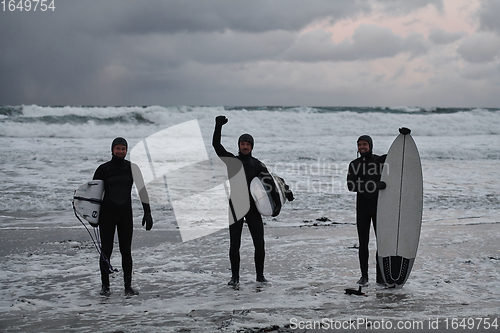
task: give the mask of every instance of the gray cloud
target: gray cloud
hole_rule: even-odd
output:
[[[500,22],[498,14],[500,13],[500,2],[496,0],[483,0],[481,3],[481,7],[479,13],[480,29],[484,31],[493,31],[500,35]]]
[[[153,35],[145,37],[139,37],[131,36],[126,38],[131,50],[135,44],[135,56],[155,65],[157,61],[175,66],[187,61],[194,61],[202,63],[243,63],[270,59],[274,59],[294,42],[298,33],[278,30],[258,34],[244,33],[236,33],[232,31],[191,34],[187,33],[179,33],[172,35]]]
[[[498,64],[471,64],[466,66],[459,71],[460,76],[468,80],[474,80],[478,81],[486,79],[498,79],[498,75],[495,73],[499,73],[500,67]]]
[[[310,0],[306,2],[299,0],[264,0],[242,1],[211,0],[207,1],[187,0],[151,0],[140,5],[136,1],[128,2],[120,0],[107,0],[104,6],[102,16],[111,18],[106,29],[119,33],[130,34],[167,33],[190,32],[189,33],[222,31],[229,30],[244,32],[259,33],[274,30],[298,31],[315,20],[327,19],[333,22],[340,19],[351,17],[363,12],[367,13],[371,11],[371,3],[360,0],[346,0],[336,1]]]
[[[426,42],[421,34],[413,34],[404,38],[395,34],[388,28],[370,25],[362,25],[357,28],[352,37],[352,41],[345,40],[337,44],[333,43],[331,39],[331,34],[321,30],[312,31],[301,36],[293,46],[285,53],[284,58],[291,61],[345,61],[368,60],[394,56],[400,53],[408,53],[413,57],[426,53],[427,47]]]
[[[379,5],[381,6],[383,11],[391,15],[405,15],[430,5],[434,6],[439,12],[444,12],[444,5],[442,0],[407,0],[403,1],[399,0],[378,0]]]
[[[0,56],[0,70],[2,77],[0,84],[0,103],[5,104],[38,103],[42,104],[75,103],[84,103],[90,96],[95,95],[95,87],[104,83],[98,79],[101,70],[115,53],[113,49],[114,43],[110,43],[105,37],[94,38],[85,33],[77,31],[78,19],[72,20],[64,15],[49,12],[25,13],[16,12],[8,13],[3,14],[0,26],[0,43],[1,47]]]
[[[459,32],[451,33],[446,31],[442,29],[435,29],[437,30],[432,30],[430,34],[429,35],[429,39],[434,43],[439,45],[443,45],[452,43],[466,36],[466,32]]]
[[[399,78],[404,77],[406,73],[406,67],[404,66],[400,66],[396,71],[394,75],[391,78],[391,80],[395,80]]]
[[[458,53],[467,61],[471,63],[485,63],[490,62],[494,60],[500,55],[500,38],[492,33],[478,33],[464,39],[464,40],[457,50]]]
[[[54,12],[1,12],[0,29],[0,71],[2,75],[0,86],[0,104],[36,103],[41,104],[90,104],[121,103],[120,97],[142,94],[135,91],[162,83],[166,89],[173,81],[182,82],[184,78],[178,77],[159,78],[159,75],[169,73],[185,62],[194,61],[208,64],[257,61],[273,58],[289,46],[298,30],[317,20],[336,20],[371,11],[370,3],[361,0],[325,1],[274,0],[236,1],[214,0],[199,1],[187,0],[154,0],[142,2],[120,0],[58,1]]]
[[[334,43],[330,34],[319,30],[301,34],[304,28],[318,22],[334,23],[340,20],[357,18],[381,8],[385,15],[405,15],[427,6],[434,6],[439,11],[445,10],[442,1],[422,0],[413,1],[371,0],[265,0],[247,1],[207,0],[150,0],[141,2],[125,0],[56,1],[56,12],[0,13],[0,104],[70,104],[75,105],[218,104],[246,105],[277,104],[290,105],[349,104],[349,100],[359,104],[383,103],[384,89],[400,89],[391,79],[410,76],[413,68],[399,63],[394,68],[372,72],[367,63],[375,59],[387,59],[403,54],[410,59],[429,54],[430,48],[436,48],[432,61],[438,61],[445,56],[438,53],[440,46],[464,38],[458,52],[467,61],[476,64],[487,61],[493,68],[497,59],[495,39],[485,36],[467,36],[434,30],[427,41],[422,34],[399,35],[387,28],[366,25],[358,27],[350,40]],[[494,18],[500,10],[494,1],[486,1],[481,11],[481,26],[483,30],[498,31]],[[461,73],[464,79],[480,77],[482,70],[472,67]],[[421,68],[435,69],[432,64],[423,63]],[[411,97],[413,90],[399,96]],[[447,54],[450,60],[456,58],[456,54]],[[488,16],[487,10],[496,12]]]

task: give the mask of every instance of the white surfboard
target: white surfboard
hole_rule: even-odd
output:
[[[100,209],[104,192],[104,182],[101,180],[93,180],[83,184],[75,191],[73,199],[73,203],[75,211],[83,218],[89,222],[93,226],[97,226],[99,221],[99,217]]]
[[[286,203],[285,190],[286,192],[284,180],[274,174],[271,175],[278,191],[280,202],[278,203],[274,202],[270,191],[266,191],[266,185],[261,177],[256,177],[251,181],[250,186],[250,192],[258,210],[261,215],[266,216],[276,216],[280,213],[281,207]]]
[[[423,198],[423,181],[421,163],[417,147],[410,134],[400,134],[394,141],[389,150],[380,180],[386,183],[386,189],[379,191],[377,214],[377,246],[379,265],[385,281],[388,286],[403,286],[407,280],[413,266],[417,251],[421,229]]]

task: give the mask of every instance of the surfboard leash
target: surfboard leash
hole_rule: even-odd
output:
[[[96,249],[100,256],[107,265],[107,266],[109,273],[118,272],[118,269],[114,269],[111,264],[109,260],[102,252],[100,238],[98,228],[98,226],[93,227],[95,238],[92,235],[92,234],[85,223],[81,220],[76,211],[76,209],[74,205],[74,202],[72,202],[74,213],[77,218],[83,226],[84,226],[93,242]]]
[[[94,234],[96,238],[97,242],[96,248],[99,249],[100,249],[100,251],[98,250],[101,256],[108,266],[107,268],[108,268],[109,273],[118,272],[118,269],[114,269],[111,264],[109,260],[102,252],[101,242],[100,235],[99,231],[97,226],[95,227],[93,227]],[[96,243],[95,241],[94,244]]]

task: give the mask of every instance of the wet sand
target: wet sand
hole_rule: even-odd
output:
[[[254,282],[253,248],[248,230],[244,228],[241,255],[241,282],[238,288],[226,286],[230,276],[227,229],[199,239],[180,244],[174,230],[154,230],[147,232],[136,225],[133,247],[134,269],[133,284],[140,292],[139,296],[125,297],[123,292],[121,271],[113,275],[111,286],[111,297],[99,296],[98,255],[84,227],[55,228],[47,225],[36,230],[23,224],[0,230],[0,286],[0,332],[256,332],[260,331],[289,332],[354,331],[383,331],[384,326],[392,331],[465,331],[463,326],[452,326],[459,319],[473,320],[474,331],[492,332],[500,329],[485,328],[485,317],[490,323],[499,317],[500,249],[498,242],[500,223],[496,222],[476,224],[474,220],[450,219],[424,223],[416,262],[407,284],[402,289],[386,289],[373,283],[363,289],[365,296],[345,295],[344,288],[356,288],[355,283],[359,277],[356,231],[354,224],[336,224],[329,221],[298,221],[295,227],[283,227],[282,223],[268,222],[266,228],[266,276],[271,283],[261,284]],[[371,239],[370,280],[375,280],[374,256],[375,242]],[[116,245],[112,265],[120,269],[120,256]]]

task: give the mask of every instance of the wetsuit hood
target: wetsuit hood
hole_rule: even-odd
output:
[[[121,164],[125,161],[125,157],[119,157],[115,155],[112,155],[112,157],[111,162],[115,164]]]
[[[253,158],[252,153],[253,152],[247,153],[249,154],[244,154],[239,151],[238,154],[238,158],[242,161],[249,161]]]
[[[124,145],[127,149],[128,151],[128,145],[127,140],[121,137],[118,137],[114,139],[111,146],[112,157],[112,161],[115,163],[120,163],[124,161],[125,157],[119,157],[113,154],[113,150],[115,146],[120,144]]]
[[[240,142],[245,141],[250,143],[252,148],[252,151],[251,150],[249,154],[242,154],[241,151],[238,152],[239,156],[244,159],[253,157],[252,156],[252,153],[254,146],[254,138],[249,134],[245,133],[240,136],[238,140],[238,147],[239,149]]]
[[[128,150],[128,144],[126,140],[122,137],[118,137],[114,139],[111,146],[111,151],[113,151],[113,149],[116,145],[121,144],[125,146]]]
[[[250,142],[252,146],[253,149],[254,145],[254,138],[249,134],[245,133],[240,136],[238,140],[238,147],[240,142],[245,141]]]
[[[373,142],[372,138],[368,135],[363,135],[359,137],[357,141],[358,142],[361,140],[367,141],[369,145],[369,151],[366,153],[361,154],[362,157],[368,157],[372,155],[373,151]]]

